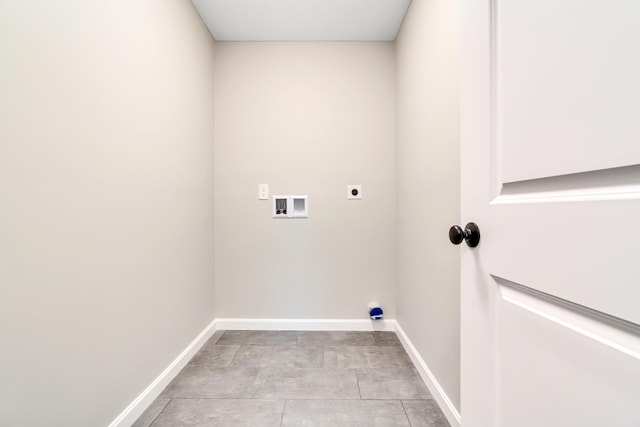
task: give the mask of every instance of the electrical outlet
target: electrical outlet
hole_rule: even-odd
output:
[[[362,186],[360,185],[348,185],[347,188],[347,198],[350,199],[362,199]]]

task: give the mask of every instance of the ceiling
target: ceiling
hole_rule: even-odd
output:
[[[389,41],[395,39],[411,0],[191,0],[193,4],[215,39],[221,41]]]

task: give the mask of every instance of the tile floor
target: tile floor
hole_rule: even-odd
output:
[[[443,427],[449,424],[419,376],[394,332],[222,331],[218,331],[214,335],[135,423],[134,427],[195,426],[421,426]]]

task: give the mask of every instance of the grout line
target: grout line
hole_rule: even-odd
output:
[[[233,357],[225,367],[231,367],[231,366],[233,362],[236,358],[240,350],[243,346],[244,345],[239,345],[238,348],[235,353]]]
[[[326,400],[335,401],[394,401],[398,400],[405,401],[416,401],[421,402],[436,401],[430,398],[426,399],[414,398],[400,398],[402,399],[394,398],[369,398],[365,399],[351,398],[319,398],[312,397],[308,398],[290,398],[284,400],[299,401],[328,401]],[[174,397],[172,398],[164,398],[161,400],[247,400],[270,401],[276,401],[283,400],[282,398],[242,397]]]
[[[278,398],[265,398],[243,397],[177,397],[170,400],[243,400],[266,401],[282,401],[286,399]],[[317,399],[289,399],[292,400],[319,400]],[[347,400],[349,399],[344,399]]]
[[[287,400],[285,399],[283,408],[280,422],[280,426],[282,426],[283,421],[286,408]]]
[[[158,413],[149,424],[149,427],[152,427],[155,422],[168,405],[172,400],[173,399],[169,399]]]
[[[219,335],[214,342],[213,342],[210,344],[216,346],[218,342],[226,332],[227,331],[220,331],[223,333],[219,334]],[[217,331],[213,333],[215,334],[219,331]],[[205,345],[207,344],[206,342]]]
[[[412,426],[412,424],[407,412],[406,408],[404,404],[403,400],[400,400],[401,406],[402,404],[403,410],[404,412],[410,427]]]
[[[228,330],[224,330],[222,334],[219,336],[214,345],[217,345],[219,341],[223,338],[224,338],[227,333],[228,332],[229,332]]]

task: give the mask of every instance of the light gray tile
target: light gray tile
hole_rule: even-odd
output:
[[[216,344],[221,345],[239,345],[246,344],[251,335],[254,331],[240,330],[228,330],[223,333],[223,335],[216,340]]]
[[[298,344],[303,345],[323,345],[344,346],[373,345],[375,340],[372,332],[344,331],[306,331],[304,332],[299,332],[298,340]]]
[[[412,400],[402,402],[412,426],[417,427],[449,427],[450,425],[437,403],[433,400]]]
[[[210,339],[208,340],[206,344],[209,345],[215,345],[218,340],[222,337],[225,332],[224,330],[219,330],[215,332],[214,333]]]
[[[247,345],[242,346],[231,363],[231,366],[237,366],[258,367],[262,368],[271,367],[304,368],[319,368],[323,367],[323,346],[291,346],[287,345],[279,346],[269,346]]]
[[[222,337],[217,341],[216,345],[296,345],[297,343],[298,332],[294,331],[226,331]]]
[[[375,343],[375,345],[386,346],[402,346],[396,333],[389,331],[376,331],[373,332]]]
[[[246,397],[247,392],[257,376],[258,368],[210,368],[206,366],[188,365],[181,372],[169,385],[161,394],[161,398],[237,398]]]
[[[152,403],[138,419],[134,423],[131,427],[149,427],[151,424],[170,401],[170,399],[155,399]]]
[[[249,397],[271,399],[360,399],[355,371],[351,369],[332,369],[312,368],[308,369],[288,368],[267,368],[261,369],[251,389]]]
[[[356,369],[360,391],[362,399],[431,399],[432,397],[424,383],[415,368],[393,368],[389,369]]]
[[[211,426],[235,426],[276,427],[280,425],[285,401],[236,399],[177,399],[170,402],[154,423],[153,427]]]
[[[413,364],[403,348],[399,346],[326,346],[324,358],[325,362],[324,366],[328,368],[412,368]]]
[[[224,367],[229,366],[231,362],[240,348],[240,345],[223,345],[207,344],[190,360],[189,365],[195,365],[211,367]]]
[[[364,426],[410,426],[400,401],[342,400],[291,400],[286,403],[282,426]]]

